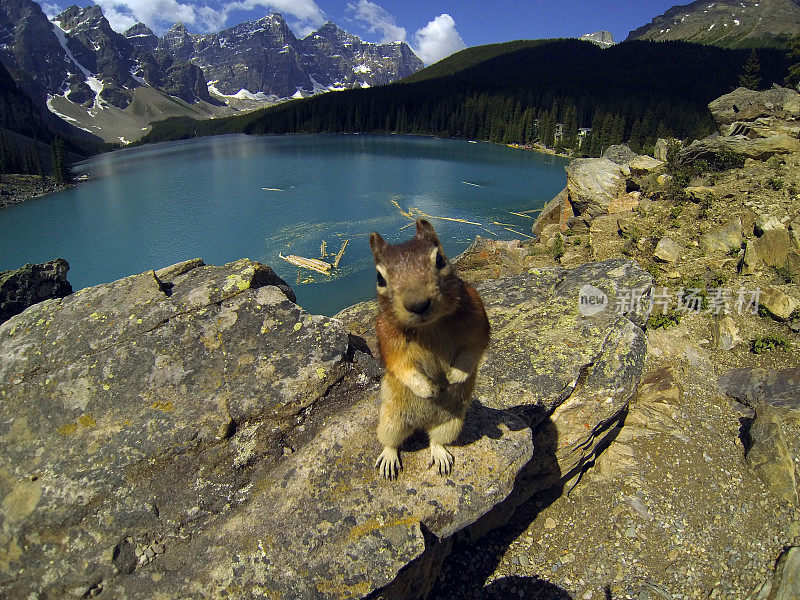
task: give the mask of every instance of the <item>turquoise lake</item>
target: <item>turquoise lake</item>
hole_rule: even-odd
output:
[[[246,257],[268,264],[295,289],[299,304],[310,312],[331,315],[343,307],[375,296],[373,265],[367,235],[377,230],[392,244],[410,238],[414,230],[395,204],[407,212],[412,207],[429,215],[471,221],[478,225],[431,218],[449,257],[462,252],[477,235],[499,239],[521,238],[494,221],[529,235],[533,220],[510,213],[540,208],[564,187],[566,159],[492,144],[405,136],[323,135],[273,137],[238,135],[215,137],[129,149],[101,155],[76,166],[73,171],[93,177],[72,189],[0,210],[0,271],[62,257],[70,263],[69,280],[76,290],[200,256],[208,264],[222,264]],[[297,284],[298,269],[279,258],[279,253],[318,258],[323,240],[329,253],[336,253],[345,239],[350,241],[334,278],[304,270],[303,277],[314,281]]]

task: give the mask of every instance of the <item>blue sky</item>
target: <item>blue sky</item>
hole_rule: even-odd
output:
[[[232,2],[220,2],[216,0],[96,0],[114,28],[120,31],[141,20],[161,35],[175,21],[183,21],[192,32],[212,32],[272,12],[281,12],[296,34],[302,37],[328,20],[368,41],[381,42],[400,40],[408,42],[427,64],[463,47],[520,39],[571,37],[604,29],[612,32],[617,41],[623,40],[631,30],[646,23],[676,3],[672,0],[535,0],[525,2],[498,0],[236,0]],[[73,2],[66,0],[41,0],[47,14],[53,15]],[[83,0],[76,3],[85,6],[94,2]]]

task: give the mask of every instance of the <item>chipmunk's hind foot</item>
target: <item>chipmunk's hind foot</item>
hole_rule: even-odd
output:
[[[384,447],[375,464],[375,468],[378,469],[381,475],[385,479],[392,480],[396,479],[402,469],[402,465],[400,460],[398,451],[396,448]]]
[[[430,444],[431,457],[429,467],[436,467],[440,475],[446,475],[451,472],[454,461],[454,457],[444,446],[436,444]]]

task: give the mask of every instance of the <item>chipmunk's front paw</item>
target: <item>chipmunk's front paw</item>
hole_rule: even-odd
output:
[[[396,479],[402,469],[398,451],[396,448],[385,447],[376,461],[375,468],[379,470],[381,476],[385,479],[393,480]]]
[[[447,381],[451,384],[456,384],[465,382],[469,377],[470,374],[454,366],[451,366],[448,371],[446,375]]]
[[[454,462],[454,458],[450,452],[442,445],[431,445],[430,449],[431,453],[431,459],[429,464],[429,468],[433,466],[437,468],[440,475],[446,475],[450,473]]]
[[[422,398],[430,398],[440,391],[436,385],[426,376],[419,373],[412,377],[408,382],[409,389],[416,395]]]

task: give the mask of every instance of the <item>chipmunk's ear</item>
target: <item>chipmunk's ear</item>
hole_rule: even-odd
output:
[[[420,219],[416,221],[416,238],[430,240],[435,245],[440,245],[437,235],[432,225],[426,219]]]
[[[374,232],[370,235],[369,244],[376,261],[383,251],[388,245],[386,241],[376,232]]]

